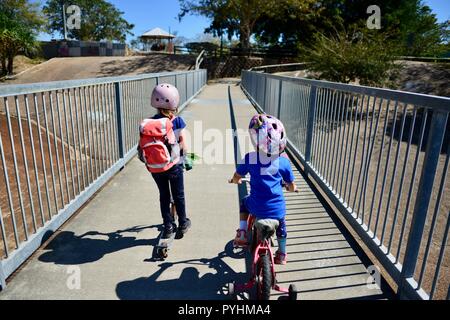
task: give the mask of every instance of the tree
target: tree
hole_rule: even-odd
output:
[[[403,54],[411,56],[434,56],[439,55],[441,47],[441,41],[445,31],[444,29],[445,25],[438,24],[436,16],[428,6],[419,3],[412,19],[408,24],[408,29],[403,28],[401,31],[401,36],[403,39],[404,45]]]
[[[279,1],[273,0],[199,0],[195,1],[185,0],[180,0],[181,11],[179,15],[180,19],[189,13],[202,15],[211,19],[212,21],[209,31],[215,31],[220,37],[226,29],[230,39],[235,32],[239,35],[240,43],[241,48],[246,49],[250,48],[250,39],[253,33],[256,21],[263,15],[276,7]]]
[[[397,41],[401,48],[400,55],[438,55],[446,25],[440,25],[429,7],[419,0],[323,0],[312,5],[300,7],[291,5],[297,1],[286,2],[282,0],[276,10],[276,14],[265,14],[257,21],[254,29],[255,35],[259,42],[271,45],[281,45],[293,48],[300,45],[309,47],[316,40],[315,35],[319,33],[328,36],[334,35],[337,30],[344,31],[343,26],[349,26],[355,24],[364,25],[369,16],[366,9],[371,5],[378,5],[381,10],[381,23],[382,29],[377,32],[389,35],[389,39]]]
[[[127,35],[134,35],[131,31],[135,26],[126,21],[123,17],[123,13],[112,4],[104,0],[48,0],[42,10],[48,17],[49,22],[48,31],[53,34],[56,33],[64,34],[63,4],[66,8],[71,5],[77,5],[81,11],[81,21],[79,29],[67,29],[69,38],[85,41],[100,41],[104,40],[125,42]]]
[[[320,78],[332,81],[346,83],[358,81],[361,85],[378,86],[386,85],[388,79],[397,68],[395,61],[395,57],[397,53],[396,47],[392,42],[388,40],[386,35],[360,26],[353,25],[346,30],[340,31],[336,31],[332,36],[326,36],[320,33],[316,34],[312,45],[304,51],[304,61],[308,63],[308,69],[318,73]]]
[[[256,23],[254,31],[257,41],[262,45],[268,45],[272,47],[279,47],[296,50],[299,43],[305,44],[310,43],[317,32],[328,34],[328,30],[333,30],[333,26],[338,23],[341,23],[338,18],[338,14],[332,10],[325,11],[324,6],[325,0],[319,3],[315,1],[293,0],[289,1],[281,1],[277,7],[261,16]]]
[[[37,48],[36,37],[44,22],[36,3],[30,3],[25,0],[0,0],[0,46],[1,74],[12,74],[14,67],[14,59],[17,54],[21,52],[28,53]]]

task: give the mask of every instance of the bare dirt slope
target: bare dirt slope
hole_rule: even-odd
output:
[[[195,64],[195,57],[182,55],[149,55],[145,56],[117,57],[89,57],[67,58],[55,58],[34,68],[12,80],[8,80],[0,84],[18,84],[53,81],[93,78],[113,76],[134,75],[138,74],[182,70],[187,70]]]
[[[427,63],[423,62],[403,61],[403,67],[397,80],[396,85],[399,90],[449,97],[450,97],[450,88],[449,84],[450,80],[450,64],[438,63]]]

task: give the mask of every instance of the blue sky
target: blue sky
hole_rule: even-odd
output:
[[[209,20],[200,16],[195,16],[189,15],[184,17],[180,24],[177,17],[179,10],[179,0],[108,0],[123,12],[126,20],[135,25],[133,33],[137,36],[155,27],[159,27],[167,31],[177,31],[179,36],[183,36],[190,39],[194,38],[199,34],[203,33],[204,29],[209,26]],[[450,0],[425,0],[425,3],[430,6],[440,22],[450,19]],[[52,37],[43,33],[40,37],[41,40],[48,40]],[[46,0],[41,0],[42,4]],[[59,35],[54,36],[59,38]],[[129,37],[129,40],[133,37]]]
[[[155,27],[159,27],[167,31],[176,32],[179,36],[183,36],[187,38],[195,38],[198,34],[202,34],[205,28],[209,26],[209,22],[206,18],[199,16],[188,15],[184,17],[180,23],[177,16],[180,11],[179,0],[107,0],[112,3],[120,10],[124,12],[124,16],[126,20],[135,25],[133,32],[135,37]],[[52,36],[45,34],[40,34],[40,40],[49,40]],[[54,34],[55,38],[59,38],[61,35]],[[128,40],[131,40],[133,37],[129,35]],[[41,0],[40,3],[45,3],[45,0]]]
[[[448,0],[425,0],[424,2],[430,7],[437,16],[439,22],[443,22],[450,19],[450,1]]]

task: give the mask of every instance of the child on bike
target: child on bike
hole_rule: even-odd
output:
[[[158,110],[157,114],[150,119],[144,120],[140,127],[141,137],[141,142],[144,129],[151,132],[162,131],[167,132],[167,137],[166,135],[160,144],[158,141],[147,143],[146,145],[138,147],[139,155],[141,161],[145,162],[152,176],[158,187],[160,195],[160,208],[164,226],[164,230],[162,234],[162,239],[170,239],[177,230],[182,233],[186,233],[191,226],[191,222],[186,215],[184,184],[183,158],[187,155],[184,132],[183,131],[186,126],[185,121],[177,113],[180,100],[179,93],[176,87],[170,84],[164,83],[156,86],[152,92],[151,101],[151,105]],[[152,161],[151,156],[156,157],[162,155],[169,155],[169,159],[162,165],[153,165],[149,163]],[[171,204],[172,200],[175,206],[179,224],[178,230],[171,211]],[[149,151],[143,150],[147,147],[160,147],[159,151]],[[169,145],[166,140],[173,140]]]
[[[250,182],[251,188],[250,195],[242,200],[240,211],[240,225],[233,244],[240,247],[248,245],[247,234],[247,218],[250,213],[258,219],[272,219],[280,221],[276,232],[279,246],[275,256],[275,264],[286,264],[287,260],[286,247],[286,243],[287,233],[285,219],[286,210],[283,192],[283,180],[286,184],[286,189],[292,192],[296,192],[297,188],[294,182],[294,177],[288,157],[282,154],[286,146],[286,135],[284,127],[281,121],[271,116],[262,114],[254,116],[250,122],[249,129],[251,140],[257,152],[248,153],[237,167],[236,172],[230,182],[238,184],[242,184],[242,178],[250,173]]]

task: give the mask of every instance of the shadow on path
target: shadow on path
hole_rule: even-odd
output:
[[[95,231],[91,231],[78,236],[74,232],[68,231],[64,231],[58,234],[43,250],[48,250],[38,257],[39,261],[49,263],[53,263],[61,265],[75,265],[88,263],[97,261],[107,254],[138,246],[155,246],[157,239],[147,239],[137,240],[135,236],[130,236],[124,235],[130,233],[139,233],[147,229],[157,228],[160,229],[160,225],[152,226],[136,226],[128,229],[115,231],[110,233],[103,233]]]
[[[227,284],[235,281],[240,282],[245,279],[246,273],[236,273],[222,258],[231,257],[240,259],[245,257],[234,252],[231,241],[226,246],[224,251],[219,253],[216,257],[185,260],[176,262],[165,262],[158,265],[160,269],[148,277],[143,277],[132,280],[119,283],[116,287],[116,293],[119,298],[125,300],[226,300],[231,298],[227,294]],[[179,265],[188,265],[182,271],[178,279],[163,280],[158,280],[164,273],[174,266]],[[205,265],[213,271],[200,276],[199,268],[203,269]]]

